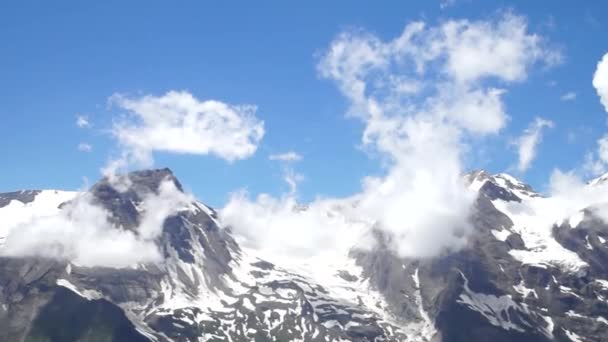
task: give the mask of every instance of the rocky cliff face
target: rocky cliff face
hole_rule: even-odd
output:
[[[474,232],[463,250],[430,259],[400,259],[382,244],[391,238],[377,233],[378,245],[372,250],[353,250],[342,259],[302,268],[272,263],[257,256],[255,250],[240,248],[228,229],[220,226],[215,210],[195,201],[166,219],[161,234],[155,241],[162,255],[162,261],[121,268],[85,267],[64,261],[39,258],[0,258],[0,341],[359,341],[599,341],[608,340],[608,227],[590,210],[584,210],[576,217],[549,226],[533,226],[540,221],[528,210],[544,199],[528,186],[507,175],[492,175],[479,171],[465,176],[471,190],[479,193],[473,218]],[[116,229],[134,230],[143,218],[140,205],[146,194],[158,192],[161,181],[170,180],[181,190],[181,186],[169,169],[131,172],[129,191],[119,192],[104,179],[90,189],[95,203],[106,208]],[[79,194],[41,191],[0,194],[0,222],[16,222],[15,216],[43,207],[68,210],[64,203]]]

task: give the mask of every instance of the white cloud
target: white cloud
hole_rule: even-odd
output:
[[[554,50],[544,48],[541,37],[527,32],[527,21],[523,17],[505,13],[499,20],[471,22],[466,20],[454,21],[449,21],[442,25],[439,35],[444,37],[443,43],[448,59],[446,70],[458,81],[469,81],[479,79],[483,77],[495,77],[508,81],[517,81],[526,78],[528,67],[533,63],[540,60],[550,65],[561,62],[561,55]]]
[[[469,89],[458,86],[446,86],[441,92],[441,100],[436,102],[435,106],[432,110],[472,132],[478,134],[495,133],[502,129],[506,123],[508,117],[505,111],[501,96],[506,91],[491,87],[484,89]]]
[[[526,20],[522,17],[507,13],[495,20],[483,21],[449,20],[435,27],[428,27],[422,22],[414,22],[407,25],[400,36],[390,41],[384,42],[377,37],[365,32],[346,32],[338,36],[324,55],[319,67],[320,76],[336,80],[340,89],[353,103],[352,114],[373,116],[381,109],[376,107],[387,102],[395,108],[410,112],[425,111],[455,122],[463,128],[480,133],[495,133],[504,126],[507,118],[500,98],[504,91],[497,87],[481,87],[477,82],[483,79],[512,82],[524,80],[530,67],[537,62],[552,65],[561,61],[561,55],[556,51],[546,47],[546,43],[540,36],[528,33]],[[400,94],[397,87],[390,81],[396,79],[417,85],[408,94]],[[424,96],[414,97],[416,90],[435,90],[435,97],[425,103],[427,92],[423,92]],[[434,72],[424,71],[431,66]]]
[[[140,225],[133,231],[123,229],[113,226],[109,220],[109,213],[97,204],[94,204],[90,194],[83,194],[76,198],[56,215],[34,217],[31,221],[22,224],[11,229],[0,252],[2,255],[15,257],[30,256],[53,258],[70,261],[82,266],[129,267],[140,263],[155,262],[163,260],[154,240],[161,235],[165,218],[177,212],[190,203],[191,198],[178,190],[172,181],[163,181],[160,186],[158,195],[151,193],[144,197],[142,204],[143,214]]]
[[[277,246],[294,246],[305,254],[317,255],[316,241],[338,246],[341,236],[362,238],[359,245],[368,246],[371,229],[383,231],[391,237],[390,245],[400,256],[431,256],[463,247],[471,230],[470,218],[476,195],[467,190],[462,179],[462,158],[470,147],[466,142],[471,138],[499,132],[509,120],[502,99],[505,85],[526,79],[529,68],[536,62],[551,65],[559,61],[559,54],[547,48],[541,37],[527,32],[527,25],[524,18],[507,13],[494,20],[482,21],[450,20],[431,28],[422,22],[409,23],[398,38],[387,41],[364,31],[350,31],[339,34],[322,56],[318,66],[319,75],[333,81],[351,104],[348,115],[364,122],[363,145],[380,153],[387,160],[385,176],[364,178],[362,192],[345,199],[317,200],[307,205],[305,210],[297,210],[293,194],[279,199],[265,195],[252,200],[238,193],[221,213],[236,233],[244,236],[270,254],[285,255]],[[353,226],[355,234],[343,234],[348,228],[327,219],[338,217],[344,225]]]
[[[598,145],[598,156],[601,161],[605,164],[608,164],[608,135],[604,135],[603,137],[599,139],[597,143]]]
[[[456,0],[441,0],[440,3],[440,9],[446,9],[446,8],[454,6],[456,4]]]
[[[92,145],[82,142],[84,143],[79,143],[77,147],[79,151],[86,152],[91,152],[92,150]]]
[[[273,154],[269,156],[269,160],[276,161],[283,163],[283,179],[288,185],[290,190],[289,194],[292,196],[296,195],[298,183],[304,179],[304,176],[296,172],[290,164],[301,160],[302,156],[296,152],[292,151],[279,154]]]
[[[374,222],[375,227],[390,234],[391,247],[401,256],[412,257],[429,257],[461,248],[466,242],[471,226],[469,220],[476,195],[465,188],[462,179],[461,156],[462,152],[457,132],[451,127],[423,121],[412,120],[406,123],[405,134],[409,136],[409,141],[403,141],[403,150],[398,162],[390,167],[386,175],[382,177],[369,177],[365,179],[362,193],[358,195],[358,210],[363,219]]]
[[[608,191],[607,184],[584,184],[574,172],[563,172],[559,170],[554,170],[550,179],[549,195],[530,198],[521,202],[512,201],[501,204],[501,211],[508,211],[519,216],[520,223],[525,227],[524,232],[527,236],[523,236],[528,251],[520,251],[513,255],[520,259],[524,259],[530,262],[545,261],[558,264],[563,268],[580,271],[587,264],[574,253],[566,249],[555,240],[552,232],[555,225],[569,224],[577,226],[581,219],[588,219],[587,215],[580,217],[581,211],[587,209],[595,213],[597,217],[606,220],[608,211]],[[529,232],[525,233],[526,228]]]
[[[552,200],[555,204],[550,207],[550,211],[560,213],[566,217],[574,214],[583,209],[589,209],[599,218],[608,223],[608,193],[607,188],[608,184],[605,180],[600,182],[594,181],[589,184],[585,184],[576,173],[572,171],[565,173],[559,170],[555,170],[551,178],[551,188]],[[606,173],[608,164],[608,134],[605,134],[597,140],[597,150],[586,155],[584,164],[582,169],[587,173],[597,176]],[[608,110],[608,52],[598,63],[597,68],[593,76],[592,85],[596,90],[602,104],[607,112]]]
[[[88,116],[78,115],[76,121],[76,125],[81,128],[87,128],[91,126],[91,125],[87,117]]]
[[[322,259],[334,253],[343,256],[346,251],[360,240],[359,234],[365,234],[367,226],[365,223],[352,220],[351,207],[345,206],[344,200],[318,200],[307,206],[300,206],[292,196],[277,199],[264,193],[252,201],[245,192],[239,192],[232,195],[230,200],[220,213],[220,217],[223,223],[232,227],[240,242],[246,247],[257,248],[267,260],[275,260],[279,257],[283,263],[290,258],[306,258],[317,257]]]
[[[556,213],[564,218],[568,218],[584,209],[590,209],[599,218],[608,223],[608,183],[590,184],[585,183],[573,172],[563,172],[559,170],[554,170],[551,176],[550,183],[550,196],[548,199],[545,212],[542,216],[555,218]]]
[[[288,152],[279,154],[273,154],[269,156],[269,159],[272,160],[288,162],[294,162],[302,160],[302,156],[296,152],[292,151]]]
[[[284,174],[283,178],[289,187],[290,191],[289,194],[293,196],[295,196],[297,192],[297,188],[299,183],[303,180],[304,180],[304,176],[294,171],[292,168],[286,167],[284,171]]]
[[[604,134],[597,142],[598,148],[596,152],[591,152],[587,154],[584,166],[584,170],[594,175],[605,173],[608,165],[608,134]],[[592,84],[596,90],[602,104],[608,113],[608,54],[607,52],[599,62],[598,62],[596,70],[593,77]]]
[[[572,101],[576,99],[577,95],[575,92],[570,91],[562,95],[560,98],[561,101]]]
[[[586,156],[585,163],[583,167],[585,171],[593,175],[599,175],[605,173],[607,168],[608,162],[608,135],[604,135],[599,139],[597,141],[597,151],[594,153],[588,153]]]
[[[319,67],[321,75],[336,81],[342,91],[352,102],[352,109],[366,124],[362,142],[387,156],[393,162],[384,177],[366,179],[360,201],[360,210],[381,229],[392,234],[395,249],[401,256],[424,256],[437,255],[443,251],[462,247],[470,230],[469,218],[474,200],[462,183],[462,155],[468,148],[464,142],[467,135],[480,136],[496,133],[505,125],[508,118],[501,97],[505,90],[492,85],[492,81],[512,82],[525,80],[530,67],[536,62],[552,65],[558,61],[559,54],[547,48],[540,36],[527,33],[527,24],[524,18],[506,13],[496,20],[486,21],[449,20],[433,28],[419,22],[407,25],[400,37],[384,43],[370,34],[346,35],[339,36],[322,60]],[[398,95],[383,79],[396,74],[402,79],[412,80],[421,85],[422,93]],[[357,60],[351,58],[358,55],[364,58]]]
[[[518,149],[518,154],[519,158],[517,167],[518,171],[523,172],[529,168],[536,155],[537,146],[542,140],[542,130],[545,128],[551,128],[554,126],[553,122],[548,120],[537,117],[524,131],[522,135],[517,140],[515,143]]]
[[[249,105],[236,106],[213,100],[200,101],[188,92],[169,91],[163,96],[146,96],[133,98],[118,94],[113,95],[109,102],[129,112],[126,119],[115,123],[112,132],[127,152],[122,156],[144,164],[151,164],[152,152],[161,151],[182,154],[214,155],[228,161],[233,161],[249,157],[256,151],[257,146],[264,134],[264,122],[255,117],[256,107]]]
[[[598,63],[593,79],[592,83],[594,88],[595,88],[603,106],[607,112],[608,110],[608,52],[603,57]]]

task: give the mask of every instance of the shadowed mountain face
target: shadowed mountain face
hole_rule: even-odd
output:
[[[329,272],[324,264],[305,269],[264,261],[253,251],[240,248],[228,229],[222,228],[214,210],[195,201],[164,220],[161,234],[154,241],[163,258],[160,262],[134,265],[123,268],[83,267],[66,261],[41,258],[0,258],[0,341],[344,341],[608,341],[608,227],[588,210],[581,213],[585,219],[559,222],[551,227],[532,227],[523,220],[526,205],[544,200],[528,186],[507,175],[491,175],[477,170],[464,177],[472,190],[479,193],[471,222],[475,229],[464,249],[434,258],[420,259],[399,258],[387,248],[391,237],[375,231],[378,243],[373,250],[353,250]],[[130,186],[127,191],[118,191],[105,179],[90,188],[94,203],[106,209],[116,229],[136,230],[142,219],[141,202],[149,193],[158,193],[161,181],[170,180],[180,192],[181,184],[168,169],[135,172],[127,175]],[[53,199],[45,190],[0,194],[0,225],[3,216],[38,208],[37,201]],[[53,206],[68,210],[61,195]]]
[[[32,325],[26,341],[125,341],[144,342],[149,340],[138,332],[119,307],[103,299],[93,300],[88,300],[66,288],[60,287],[54,291],[52,298],[38,313]]]

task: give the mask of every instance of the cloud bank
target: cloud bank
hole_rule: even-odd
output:
[[[569,218],[584,209],[591,210],[595,216],[608,223],[608,192],[606,188],[608,185],[605,181],[596,181],[589,183],[584,183],[579,176],[574,171],[564,172],[557,169],[553,171],[550,180],[550,193],[551,197],[547,199],[544,212],[540,216],[551,218],[557,213],[564,218]]]
[[[403,257],[432,256],[464,246],[470,229],[469,219],[476,195],[466,189],[462,179],[464,154],[470,149],[469,140],[500,132],[509,119],[502,98],[507,85],[525,80],[530,67],[536,63],[551,65],[560,62],[560,54],[548,47],[543,38],[528,32],[525,18],[504,12],[499,17],[483,21],[449,20],[432,27],[421,21],[407,24],[399,37],[387,41],[362,30],[347,31],[338,35],[322,55],[318,65],[319,76],[332,81],[351,104],[347,115],[363,122],[362,146],[379,153],[386,167],[384,176],[363,178],[361,192],[345,199],[316,200],[302,210],[298,210],[292,195],[277,199],[266,195],[251,200],[241,192],[235,195],[221,213],[226,223],[232,225],[236,233],[247,237],[250,243],[264,249],[270,254],[283,252],[275,249],[285,245],[311,255],[317,254],[317,246],[310,242],[318,239],[327,243],[338,240],[345,233],[333,222],[328,222],[325,217],[334,217],[322,203],[330,202],[347,209],[348,219],[363,223],[367,228],[358,236],[369,237],[371,230],[380,230],[390,236],[393,250]],[[302,227],[311,235],[305,239],[300,236]],[[361,246],[370,246],[370,240],[360,242]],[[304,224],[298,224],[298,218],[304,218]],[[239,206],[249,210],[238,211]]]
[[[28,222],[22,223],[11,229],[0,251],[0,255],[14,257],[43,257],[69,261],[81,266],[90,267],[98,266],[109,267],[132,267],[140,263],[156,262],[163,259],[154,240],[161,235],[165,219],[188,206],[192,198],[178,190],[172,181],[166,180],[160,184],[158,193],[150,193],[144,196],[141,206],[141,223],[133,230],[127,230],[110,224],[111,214],[96,202],[88,192],[80,194],[56,214],[47,216],[35,216]]]
[[[226,206],[221,209],[220,216],[222,223],[233,228],[242,246],[256,249],[268,260],[280,260],[316,258],[330,260],[332,255],[344,256],[350,248],[366,241],[362,239],[368,230],[368,222],[358,221],[354,206],[343,199],[330,199],[318,200],[305,206],[300,205],[292,195],[280,198],[276,198],[266,194],[259,195],[255,200],[251,200],[246,192],[241,191],[232,195]]]

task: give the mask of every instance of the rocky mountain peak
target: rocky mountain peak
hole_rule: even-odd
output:
[[[485,195],[492,200],[497,199],[502,199],[508,201],[512,201],[519,202],[523,199],[533,197],[539,197],[540,195],[529,185],[506,173],[491,174],[484,170],[475,170],[466,174],[464,178],[470,189],[477,191]]]
[[[177,189],[183,191],[182,185],[169,168],[163,168],[159,169],[154,169],[134,171],[123,175],[119,175],[112,179],[105,177],[95,184],[89,191],[95,194],[99,194],[102,193],[110,188],[114,188],[114,191],[118,191],[122,188],[126,188],[125,192],[129,192],[139,194],[139,195],[152,192],[157,194],[160,184],[164,181],[168,180],[173,182]]]
[[[588,183],[590,186],[594,186],[606,184],[606,183],[608,180],[608,172],[607,172],[588,182]]]
[[[12,200],[16,200],[24,203],[28,203],[32,202],[35,198],[41,191],[39,190],[20,190],[22,191],[17,191],[5,193],[0,194],[0,208],[5,206],[9,204]]]
[[[113,223],[129,229],[137,226],[139,222],[139,212],[138,207],[146,196],[153,194],[158,194],[161,183],[165,181],[171,181],[179,191],[183,192],[182,185],[169,168],[156,169],[135,171],[123,175],[119,175],[112,179],[105,177],[92,186],[88,193],[93,197],[94,203],[98,204],[105,208],[113,217]]]
[[[159,262],[139,263],[125,268],[93,267],[36,258],[0,258],[0,312],[0,340],[87,341],[86,336],[115,334],[115,341],[293,341],[408,341],[412,342],[511,341],[576,341],[602,341],[608,336],[608,240],[605,223],[598,220],[585,220],[576,225],[544,226],[522,208],[536,201],[528,198],[539,196],[531,187],[507,174],[491,174],[483,170],[476,170],[464,176],[469,188],[481,193],[472,223],[475,228],[466,247],[432,258],[401,257],[383,246],[304,266],[278,260],[264,260],[256,250],[239,246],[228,229],[223,229],[213,210],[196,200],[165,219],[159,236],[152,241],[163,255]],[[172,181],[181,192],[181,185],[169,168],[132,172],[117,179],[130,185],[121,190],[115,188],[110,179],[101,179],[88,193],[113,216],[117,226],[137,228],[143,212],[140,204],[150,194],[160,194],[160,185],[166,180]],[[0,198],[19,197],[34,204],[49,199],[35,193],[0,194]],[[54,338],[56,325],[75,335],[74,339]],[[100,313],[93,320],[73,323],[73,317],[86,317],[92,311]],[[6,211],[36,209],[36,205],[6,207]],[[52,204],[66,202],[64,196],[55,196]],[[99,331],[98,326],[109,327],[107,331]]]

